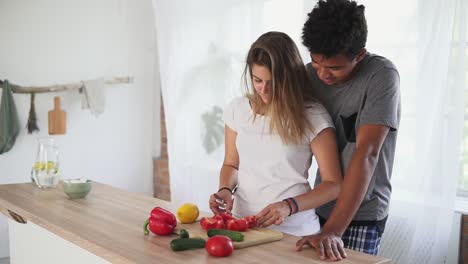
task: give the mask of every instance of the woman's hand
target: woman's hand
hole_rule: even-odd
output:
[[[286,201],[282,201],[280,202],[272,203],[259,212],[256,216],[257,220],[257,226],[265,227],[269,226],[273,224],[278,225],[282,224],[286,218],[290,213],[290,209],[287,202]]]
[[[220,191],[211,195],[210,198],[209,202],[210,208],[214,214],[219,214],[223,212],[225,212],[231,214],[231,212],[233,205],[233,198],[232,193],[228,191],[230,190],[224,189]]]

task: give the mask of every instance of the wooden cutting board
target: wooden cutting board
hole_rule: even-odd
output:
[[[265,228],[250,228],[246,231],[242,232],[244,235],[244,240],[241,242],[234,242],[234,248],[239,249],[259,245],[280,240],[283,238],[283,233],[273,229]],[[189,233],[190,237],[197,237],[205,239],[208,239],[207,233],[201,227],[199,221],[189,224],[185,224],[179,223],[174,231],[177,235],[181,229],[186,229]]]
[[[60,109],[60,97],[56,96],[55,98],[54,96],[54,109],[48,112],[48,123],[49,133],[50,135],[65,134],[66,132],[66,112]]]

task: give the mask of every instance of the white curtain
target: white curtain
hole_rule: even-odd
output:
[[[403,111],[398,138],[392,180],[393,192],[389,219],[382,243],[381,254],[393,259],[395,263],[444,263],[447,257],[449,238],[454,210],[464,119],[463,105],[466,73],[466,51],[467,11],[466,0],[432,0],[410,1],[406,0],[384,1],[360,1],[365,4],[369,28],[369,37],[368,46],[371,51],[389,57],[397,66],[400,72]]]
[[[155,14],[160,74],[167,126],[171,189],[171,200],[178,204],[189,201],[198,204],[201,209],[208,210],[209,195],[217,190],[220,170],[224,156],[224,124],[222,118],[222,110],[233,97],[242,95],[243,89],[241,80],[246,54],[250,46],[260,34],[270,30],[286,31],[300,44],[301,26],[310,7],[304,8],[303,1],[252,1],[248,0],[226,1],[211,0],[197,1],[167,0],[153,0]],[[307,56],[307,50],[301,46],[303,54]]]
[[[466,0],[364,0],[358,2],[365,5],[369,31],[367,48],[371,52],[386,56],[396,64],[400,72],[403,111],[392,178],[393,192],[390,215],[380,254],[393,259],[394,263],[444,263],[447,251],[459,165],[460,148],[463,130],[463,90],[465,86],[467,13]],[[226,103],[234,97],[242,94],[241,76],[247,51],[251,43],[262,33],[272,30],[282,31],[290,35],[299,47],[306,63],[310,60],[306,49],[302,46],[300,37],[303,24],[315,1],[248,0],[226,1],[207,0],[201,1],[153,0],[156,22],[162,92],[166,115],[172,201],[178,204],[185,202],[194,202],[203,210],[208,210],[208,196],[217,189],[219,172],[224,155],[222,111]]]

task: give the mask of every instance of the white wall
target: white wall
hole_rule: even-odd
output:
[[[154,80],[155,36],[151,0],[98,0],[83,0],[79,1],[65,0],[1,0],[0,5],[0,78],[22,85],[44,85],[74,82],[99,77],[134,76],[134,83],[106,87],[106,111],[96,118],[89,111],[81,109],[80,95],[76,92],[60,93],[63,108],[67,113],[67,134],[55,137],[59,145],[63,178],[84,177],[131,191],[152,195],[152,149],[159,149],[159,123],[153,124],[154,116],[159,118],[159,91]],[[36,95],[36,108],[41,132],[29,136],[25,128],[29,109],[29,95],[15,93],[14,98],[18,109],[22,129],[12,150],[0,156],[0,184],[24,182],[29,181],[29,174],[36,155],[36,137],[47,135],[47,112],[53,108],[53,93]],[[3,215],[0,219],[0,258],[8,255],[7,228],[6,221]]]

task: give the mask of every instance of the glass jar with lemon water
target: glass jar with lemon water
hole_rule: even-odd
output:
[[[58,183],[60,178],[59,167],[59,154],[58,149],[55,143],[53,138],[49,137],[41,137],[37,139],[37,154],[36,159],[31,172],[32,179],[36,184],[40,188],[51,188],[56,187]]]

